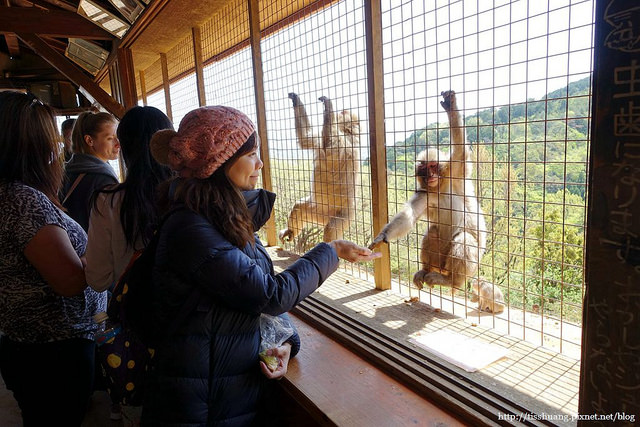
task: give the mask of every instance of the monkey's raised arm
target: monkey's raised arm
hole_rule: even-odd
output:
[[[319,101],[323,102],[324,108],[323,119],[322,138],[322,142],[323,148],[327,148],[332,145],[331,136],[336,134],[333,128],[334,124],[334,117],[332,101],[327,97],[323,96],[319,98]]]
[[[440,103],[447,113],[450,127],[450,140],[451,144],[450,167],[450,177],[455,180],[460,179],[464,179],[467,173],[466,166],[467,152],[468,148],[465,141],[464,128],[457,104],[455,92],[453,91],[441,92],[443,99]]]
[[[296,93],[289,93],[288,96],[292,101],[294,110],[296,135],[300,146],[303,149],[314,149],[319,148],[320,144],[319,138],[313,135],[313,131],[304,105]]]
[[[377,247],[383,242],[389,243],[408,234],[419,218],[423,216],[427,207],[427,192],[419,191],[414,194],[406,203],[402,211],[398,212],[376,237],[369,246],[370,249]]]

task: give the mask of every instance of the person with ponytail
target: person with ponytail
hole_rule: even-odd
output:
[[[66,165],[66,177],[60,198],[64,207],[70,216],[80,224],[84,230],[88,230],[92,200],[94,192],[107,186],[118,183],[118,177],[113,169],[107,162],[118,158],[120,148],[120,144],[116,134],[117,122],[114,116],[105,112],[85,112],[79,115],[74,125],[72,134],[73,156]]]

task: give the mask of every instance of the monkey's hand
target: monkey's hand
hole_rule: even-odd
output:
[[[388,243],[386,232],[383,230],[377,235],[373,241],[368,247],[368,248],[372,250],[380,245],[384,242],[384,243]]]
[[[350,262],[360,262],[373,260],[381,257],[383,255],[378,252],[373,252],[369,249],[358,245],[350,241],[344,240],[335,240],[328,243],[336,250],[337,256]]]
[[[321,96],[321,97],[317,99],[323,103],[324,107],[324,111],[326,115],[326,113],[331,113],[333,112],[333,108],[331,100],[329,98],[325,96]]]
[[[287,228],[288,229],[284,229],[279,232],[279,239],[283,242],[290,242],[294,239],[294,234],[291,230]]]
[[[425,270],[420,270],[414,274],[413,281],[414,286],[419,289],[422,289],[425,282],[424,277],[429,273]],[[428,284],[426,284],[431,288],[434,287]]]
[[[479,300],[479,295],[473,290],[469,298],[469,301],[472,302],[478,302]]]
[[[298,106],[300,103],[300,101],[298,95],[295,93],[292,92],[288,94],[288,97],[292,100],[293,106],[294,107]]]
[[[431,288],[435,285],[440,285],[451,286],[451,281],[450,276],[445,276],[440,273],[434,272],[433,271],[429,272],[423,269],[415,273],[413,280],[414,285],[420,290],[425,284]]]
[[[451,90],[445,92],[441,92],[441,96],[443,97],[443,101],[440,102],[444,110],[448,112],[457,110],[457,106],[455,92]]]

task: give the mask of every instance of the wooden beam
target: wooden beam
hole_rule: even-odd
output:
[[[61,10],[54,10],[46,11],[34,7],[28,8],[20,8],[0,6],[0,28],[6,32],[43,34],[60,37],[73,37],[110,40],[114,39],[115,37],[97,25],[75,13]]]
[[[107,110],[120,119],[123,115],[125,110],[123,106],[117,102],[82,71],[73,64],[72,62],[52,48],[43,40],[35,34],[21,33],[16,34],[22,41],[28,45],[39,55],[64,75],[72,82],[86,91],[100,104]]]
[[[143,101],[143,105],[146,106],[148,105],[147,96],[146,85],[145,74],[143,70],[140,70],[139,73],[142,100]]]
[[[170,92],[170,87],[168,75],[168,71],[167,58],[165,53],[160,53],[160,60],[161,64],[163,85],[165,96],[166,113],[169,118],[173,121]],[[174,126],[176,129],[178,124],[174,124]]]
[[[11,0],[12,6],[16,7],[35,7],[47,10],[51,9],[50,8],[46,6],[41,5],[37,0],[33,1],[21,0]],[[6,6],[10,6],[10,4],[5,4]]]
[[[135,78],[135,73],[131,49],[127,48],[118,48],[118,65],[117,69],[120,75],[120,80],[122,100],[127,109],[137,105],[137,98]]]
[[[365,1],[365,20],[368,96],[370,145],[371,184],[372,198],[372,214],[373,236],[380,232],[388,220],[388,204],[384,115],[384,94],[382,44],[382,24],[380,0]],[[382,253],[382,257],[374,261],[374,279],[377,289],[387,290],[391,288],[390,252],[388,244],[382,244],[378,250]]]
[[[116,61],[109,66],[109,73],[108,71],[109,80],[111,95],[116,101],[123,105],[124,103],[121,89],[122,87],[120,81],[120,74],[118,70],[118,62]]]
[[[130,48],[133,44],[144,31],[155,19],[169,2],[171,0],[154,0],[148,5],[147,5],[142,13],[136,20],[136,21],[126,33],[121,41],[121,47]]]
[[[198,96],[200,106],[206,106],[206,98],[204,82],[203,67],[202,45],[201,40],[201,32],[199,27],[192,27],[192,37],[194,52],[194,58],[196,79]]]
[[[64,1],[56,0],[43,0],[44,2],[57,7],[64,10],[75,13],[77,12],[77,6],[75,6]]]
[[[18,40],[14,33],[4,33],[4,35],[8,50],[9,54],[12,59],[20,56],[20,52]],[[10,0],[3,0],[3,5],[7,7],[11,7],[11,3]]]
[[[112,65],[117,59],[117,52],[120,45],[120,40],[115,38],[112,42],[112,48],[102,69],[98,71],[94,78],[94,82],[100,84],[107,75],[109,71],[109,69]]]
[[[65,51],[67,47],[68,46],[66,42],[64,42],[59,39],[51,37],[45,36],[41,36],[41,38],[45,41],[51,46],[59,50],[61,50]]]
[[[22,7],[37,7],[48,11],[51,10],[65,10],[61,8],[54,5],[43,0],[35,0],[23,1],[21,0],[20,3],[22,3]]]
[[[260,154],[263,162],[262,177],[263,188],[269,191],[273,191],[267,133],[266,111],[264,89],[264,79],[262,65],[260,40],[261,42],[259,7],[259,0],[247,0],[249,12],[250,34],[252,53],[253,71],[258,133],[260,137]],[[274,213],[273,211],[265,226],[267,235],[267,244],[274,247],[277,243],[276,227]]]
[[[11,33],[5,33],[4,35],[6,43],[8,48],[9,54],[12,58],[15,57],[19,57],[20,55],[19,43],[17,38],[15,34]]]

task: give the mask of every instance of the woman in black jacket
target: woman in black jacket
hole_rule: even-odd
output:
[[[262,164],[258,154],[259,140],[254,126],[245,114],[228,107],[201,107],[184,116],[178,132],[167,130],[156,132],[151,143],[152,153],[157,160],[177,171],[181,177],[170,183],[172,212],[160,229],[155,261],[153,291],[151,296],[152,318],[159,330],[176,330],[155,353],[155,365],[149,376],[142,416],[142,425],[172,425],[243,426],[264,424],[259,408],[264,401],[267,379],[277,379],[285,375],[289,359],[299,350],[299,339],[296,334],[281,346],[267,352],[278,359],[278,366],[272,372],[259,358],[261,313],[280,317],[314,291],[338,266],[338,257],[351,261],[366,261],[379,257],[368,249],[343,240],[319,244],[282,273],[275,275],[271,260],[255,233],[269,218],[275,195],[264,190],[254,190]],[[172,324],[195,294],[198,304],[177,328]]]

